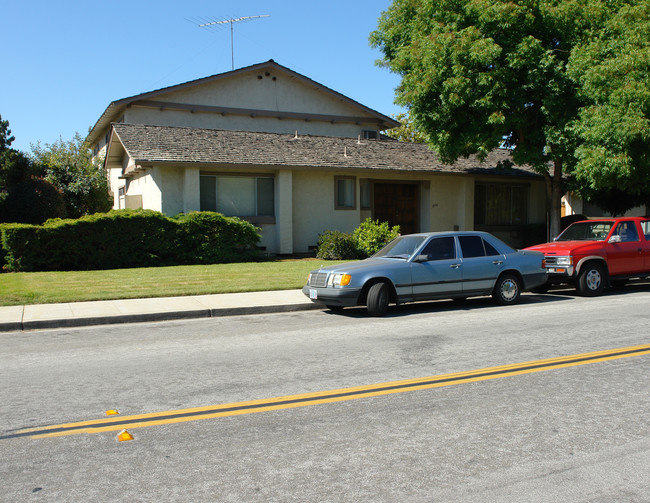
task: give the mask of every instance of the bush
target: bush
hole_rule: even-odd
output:
[[[319,236],[317,252],[317,258],[332,260],[353,260],[366,258],[374,254],[399,235],[399,226],[389,227],[387,222],[380,223],[368,218],[351,234],[338,231],[327,230]]]
[[[394,226],[390,228],[388,222],[373,221],[371,218],[367,218],[353,233],[358,249],[366,256],[370,256],[375,254],[389,242],[396,238],[399,234],[400,226]]]
[[[339,231],[334,231],[328,230],[319,236],[318,244],[317,257],[322,259],[331,260],[355,260],[361,257],[358,249],[356,240],[352,234]]]
[[[216,263],[239,262],[258,259],[260,254],[257,246],[260,236],[257,228],[248,222],[235,217],[226,217],[219,213],[207,212],[192,212],[186,215],[179,215],[176,219],[180,227],[182,246],[187,261],[191,263],[211,264]]]
[[[218,263],[250,260],[257,256],[256,245],[260,238],[256,228],[247,222],[214,213],[198,212],[173,219],[153,210],[118,210],[105,213],[91,215],[75,220],[52,219],[41,226],[21,224],[7,224],[0,227],[5,269],[11,271],[78,270],[107,269],[205,263]]]

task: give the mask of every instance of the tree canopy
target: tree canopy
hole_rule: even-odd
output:
[[[54,144],[43,147],[38,144],[32,147],[33,153],[31,157],[10,147],[14,139],[9,128],[9,122],[0,117],[0,222],[15,222],[39,224],[49,219],[66,217],[75,218],[91,213],[107,211],[112,205],[108,190],[108,182],[103,170],[92,163],[90,150],[78,134],[69,142],[59,141]]]
[[[588,60],[599,37],[608,42],[618,38],[613,26],[605,37],[602,28],[622,11],[622,7],[636,5],[632,0],[395,0],[388,10],[382,14],[376,31],[371,34],[371,43],[382,51],[384,56],[380,63],[402,76],[395,101],[408,108],[416,128],[422,132],[444,162],[452,163],[460,157],[475,154],[481,159],[504,143],[512,149],[515,164],[529,164],[545,177],[552,210],[551,233],[558,234],[564,175],[574,172],[579,162],[586,171],[587,151],[579,156],[578,149],[589,135],[590,117],[584,110],[598,102],[586,86],[581,88],[581,78],[586,82],[591,78],[586,65],[582,70],[578,62]],[[601,59],[617,58],[616,54],[604,52]]]

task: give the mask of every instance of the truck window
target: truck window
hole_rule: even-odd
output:
[[[639,240],[638,232],[633,222],[621,222],[617,227],[614,235],[620,236],[622,242],[634,242]]]

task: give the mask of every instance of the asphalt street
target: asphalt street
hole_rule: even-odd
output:
[[[334,314],[324,310],[0,334],[0,445],[2,452],[0,501],[449,501],[650,502],[650,396],[648,392],[650,293],[647,287],[634,287],[591,300],[563,294],[524,296],[519,306],[495,307],[488,298],[460,302],[442,301],[391,309],[385,319],[368,318],[361,308]],[[128,427],[135,440],[117,442],[117,431],[74,431],[43,438],[24,432],[79,422],[106,421],[108,409],[118,410],[121,418],[162,413],[168,420]],[[323,398],[300,406],[276,402],[276,406],[233,414],[195,417],[197,409],[297,397]],[[406,381],[409,389],[329,401],[324,397],[334,389],[354,394],[367,387]],[[422,389],[412,384],[434,377],[463,376],[475,371],[483,377]],[[542,362],[549,368],[525,370]],[[490,377],[483,370],[498,368]],[[183,421],[173,415],[185,411]]]

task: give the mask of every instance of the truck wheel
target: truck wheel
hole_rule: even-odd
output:
[[[388,284],[381,282],[371,286],[368,292],[367,299],[367,311],[372,316],[383,316],[386,312],[388,307],[389,299]]]
[[[492,295],[494,300],[501,305],[508,305],[515,304],[519,299],[521,288],[519,280],[514,274],[504,274],[497,279]]]
[[[592,262],[583,266],[578,278],[577,290],[580,295],[587,296],[598,296],[603,292],[605,283],[604,268],[596,262]]]

